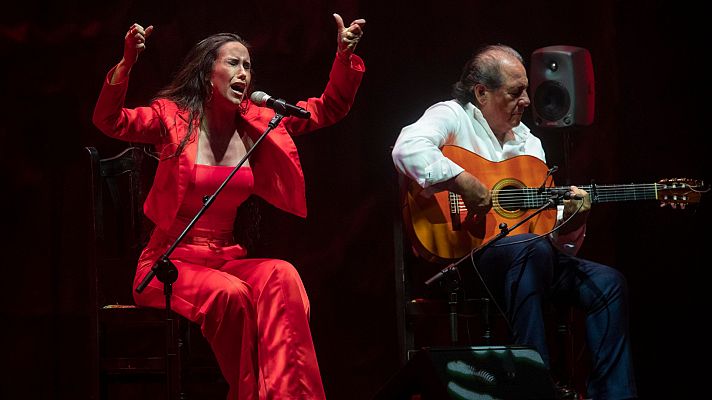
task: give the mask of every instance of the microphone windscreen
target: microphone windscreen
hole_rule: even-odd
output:
[[[256,91],[251,94],[250,98],[252,102],[259,106],[260,106],[264,105],[266,101],[271,97],[264,92],[260,91]]]

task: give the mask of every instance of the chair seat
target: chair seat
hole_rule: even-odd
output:
[[[447,300],[439,299],[416,298],[406,302],[406,315],[413,317],[423,317],[442,316],[449,315],[451,311],[450,305]],[[456,309],[459,317],[469,318],[480,317],[483,313],[483,307],[487,306],[488,299],[484,298],[474,298],[457,301]]]

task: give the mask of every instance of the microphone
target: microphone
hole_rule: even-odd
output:
[[[558,196],[563,199],[566,200],[582,200],[583,196],[574,193],[573,191],[561,188],[556,188],[551,191],[553,195]]]
[[[257,105],[267,107],[273,109],[275,112],[284,116],[294,116],[300,118],[306,119],[310,118],[311,113],[301,107],[287,103],[287,102],[281,99],[276,99],[261,91],[254,91],[250,97],[251,101]]]
[[[583,196],[577,194],[573,194],[575,193],[571,191],[567,191],[563,193],[563,196],[562,196],[564,200],[582,200],[583,198]]]
[[[543,193],[548,179],[550,176],[558,170],[558,166],[554,165],[548,171],[541,185],[537,191],[539,194]]]
[[[448,275],[452,273],[458,273],[459,276],[459,272],[454,264],[451,264],[437,273],[426,281],[424,285],[428,286],[444,278]]]

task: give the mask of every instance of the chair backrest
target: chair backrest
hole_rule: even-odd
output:
[[[415,249],[405,224],[411,223],[404,215],[404,202],[408,181],[403,175],[397,174],[398,199],[394,217],[394,249],[397,319],[401,362],[405,363],[415,351],[422,347],[486,344],[490,344],[489,309],[489,301],[479,288],[476,280],[466,274],[461,276],[469,278],[466,291],[460,279],[456,280],[444,279],[435,284],[429,286],[424,283],[449,264],[426,259]]]
[[[137,260],[149,237],[151,224],[143,214],[142,205],[152,181],[157,161],[146,153],[143,148],[132,146],[110,158],[100,158],[97,150],[91,146],[86,148],[89,160],[90,181],[91,235],[93,242],[91,252],[91,267],[97,308],[107,305],[118,304],[133,304],[132,293],[132,283]]]

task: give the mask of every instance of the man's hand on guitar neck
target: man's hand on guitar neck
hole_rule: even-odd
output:
[[[563,232],[567,232],[579,228],[586,223],[588,213],[591,208],[591,200],[590,196],[586,191],[575,186],[571,186],[570,188],[573,195],[581,196],[582,200],[576,200],[572,199],[563,201],[564,208],[563,213],[563,219],[566,220],[576,213],[575,218],[568,222],[566,226],[562,227]]]
[[[455,178],[433,185],[437,189],[449,191],[460,195],[464,203],[467,210],[467,215],[464,222],[473,221],[485,216],[492,209],[492,200],[490,190],[478,179],[467,171],[464,171],[455,177]]]

